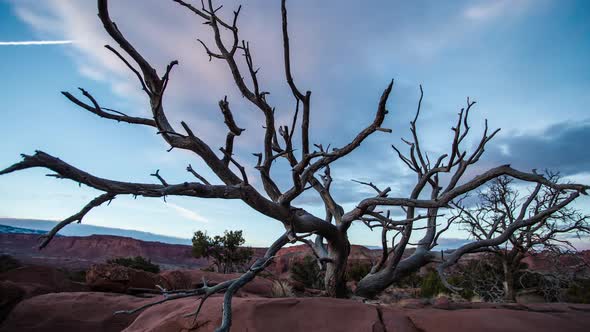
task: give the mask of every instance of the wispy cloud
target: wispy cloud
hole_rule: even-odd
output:
[[[56,45],[71,44],[75,42],[72,40],[42,40],[40,41],[0,41],[0,46],[20,46],[41,45]]]
[[[524,9],[524,7],[528,5],[529,0],[518,0],[514,1],[504,0],[491,0],[487,1],[467,7],[463,13],[466,18],[477,21],[481,21],[486,20],[505,15],[510,12],[515,12],[513,11]]]
[[[199,214],[195,212],[175,204],[171,203],[167,203],[167,206],[172,208],[174,210],[181,216],[187,219],[188,219],[202,223],[207,223],[210,221],[209,220]]]

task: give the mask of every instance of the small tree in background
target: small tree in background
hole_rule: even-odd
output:
[[[254,251],[250,248],[240,248],[245,242],[241,230],[237,231],[225,231],[223,236],[219,236],[209,237],[206,232],[199,231],[195,232],[191,242],[193,243],[192,252],[193,256],[197,258],[211,258],[219,273],[229,273],[240,270],[242,266],[248,263],[251,259]]]
[[[545,216],[536,223],[523,227],[514,227],[519,221],[543,210],[549,209],[561,203],[566,198],[566,194],[553,188],[537,185],[532,194],[523,194],[513,179],[505,176],[501,176],[489,182],[478,194],[478,203],[473,207],[467,208],[459,204],[454,204],[458,211],[458,223],[475,239],[479,241],[485,241],[504,233],[511,229],[515,229],[508,238],[506,242],[486,247],[482,251],[493,253],[500,261],[504,276],[504,296],[506,301],[515,301],[518,275],[526,271],[526,267],[521,264],[526,257],[535,253],[544,252],[558,261],[564,249],[576,250],[569,239],[580,236],[590,234],[590,216],[583,214],[580,210],[570,207],[563,207],[551,214]],[[560,180],[559,174],[547,171],[545,177],[550,181],[556,182]],[[542,280],[562,280],[562,277],[556,279],[545,276]]]

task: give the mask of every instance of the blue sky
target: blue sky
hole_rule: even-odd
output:
[[[333,168],[335,196],[348,209],[368,194],[367,189],[350,182],[351,177],[390,186],[396,195],[406,195],[413,179],[401,166],[389,146],[408,134],[408,127],[419,95],[418,84],[423,84],[425,92],[424,112],[419,124],[424,144],[431,153],[444,152],[450,137],[450,128],[467,95],[478,101],[472,120],[473,130],[481,130],[485,117],[492,127],[502,127],[500,135],[491,143],[481,167],[510,163],[525,170],[552,168],[577,181],[590,183],[590,155],[586,145],[590,137],[590,4],[582,0],[373,1],[371,5],[358,1],[334,1],[292,0],[288,3],[294,75],[300,87],[313,91],[312,142],[341,146],[372,119],[379,95],[392,77],[397,81],[389,103],[390,114],[386,122],[393,134],[378,133],[347,158],[336,163]],[[108,121],[76,108],[58,92],[66,90],[77,94],[77,86],[86,88],[104,105],[134,115],[147,115],[148,109],[135,78],[102,45],[111,42],[103,32],[92,0],[0,0],[0,42],[56,40],[74,41],[70,44],[24,46],[0,45],[0,72],[2,76],[2,125],[0,145],[0,165],[7,166],[19,159],[19,154],[41,149],[101,177],[146,182],[155,180],[148,175],[158,169],[171,182],[187,180],[186,165],[190,163],[209,178],[214,178],[195,157],[183,152],[166,152],[167,146],[152,130]],[[124,1],[112,2],[110,14],[127,37],[161,72],[169,61],[177,58],[181,65],[174,71],[165,102],[167,111],[174,122],[187,121],[211,146],[221,146],[226,133],[216,103],[227,94],[239,125],[248,129],[237,141],[238,157],[252,168],[256,162],[250,154],[259,150],[261,115],[240,98],[227,69],[221,62],[209,61],[195,38],[210,40],[210,34],[198,19],[169,1]],[[167,204],[161,200],[118,197],[109,207],[100,207],[87,216],[84,223],[145,231],[186,238],[199,229],[216,234],[226,229],[243,229],[250,245],[267,245],[283,230],[280,224],[262,216],[238,202],[169,198]],[[0,178],[0,217],[34,218],[60,220],[74,213],[97,194],[94,190],[44,176],[47,171],[29,170]],[[280,1],[251,0],[244,3],[240,19],[241,37],[250,40],[263,84],[283,123],[289,122],[292,99],[283,78],[280,20]],[[380,237],[357,224],[350,232],[353,243],[378,245]],[[302,206],[321,215],[323,210],[317,197],[303,197]],[[448,233],[449,238],[465,237],[458,229]],[[238,1],[226,1],[224,9],[237,7]],[[590,201],[584,198],[577,205],[584,210]],[[275,172],[280,177],[289,174],[287,168]]]

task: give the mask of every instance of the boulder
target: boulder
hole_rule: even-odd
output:
[[[130,268],[115,264],[95,264],[90,267],[86,274],[86,282],[91,289],[95,291],[122,293],[126,292],[131,288],[135,288],[156,289],[156,285],[161,285],[164,281],[159,275],[144,271]]]
[[[288,277],[290,269],[294,263],[303,261],[306,256],[314,256],[308,245],[302,244],[304,245],[297,245],[281,248],[276,254],[273,261],[266,270],[280,277],[284,278]],[[350,252],[348,259],[348,263],[349,267],[356,264],[372,264],[375,260],[379,258],[381,252],[378,250],[372,250],[360,245],[351,245]]]
[[[140,298],[119,294],[85,292],[73,293],[54,293],[37,296],[20,302],[12,311],[0,327],[0,332],[19,331],[72,332],[76,331],[95,332],[121,331],[131,324],[138,314],[114,314],[115,311],[133,309],[153,300]]]
[[[354,301],[330,298],[276,298],[272,299],[260,298],[234,298],[232,309],[233,324],[231,331],[253,331],[262,332],[279,331],[283,332],[300,331],[385,331],[375,307]],[[173,331],[187,331],[191,330],[206,331],[214,331],[221,321],[221,308],[223,297],[213,297],[207,301],[197,319],[193,317],[184,317],[185,313],[193,312],[198,304],[192,299],[185,299],[172,303],[168,303],[145,310],[124,332]]]
[[[450,299],[446,296],[440,296],[436,298],[435,298],[433,302],[433,307],[439,309],[450,309],[451,305],[451,303]]]
[[[199,270],[190,270],[178,270],[164,271],[159,274],[162,280],[162,286],[167,289],[171,290],[186,289],[191,289],[198,288],[203,286],[203,280],[206,280],[208,285],[215,285],[225,281],[231,280],[242,276],[238,273],[224,274]],[[272,294],[272,281],[264,278],[256,277],[255,279],[245,285],[240,291],[238,296],[245,296],[252,295],[266,297],[270,297]]]
[[[8,314],[13,308],[19,302],[25,297],[26,291],[16,283],[9,281],[0,281],[0,322],[2,322]]]
[[[367,304],[359,301],[329,298],[287,298],[235,297],[233,301],[232,313],[233,319],[232,331],[279,331],[284,332],[307,331],[371,331],[375,332],[390,331],[413,332],[533,331],[538,332],[561,331],[590,331],[590,305],[573,304],[513,305],[490,304],[486,306],[464,303],[447,311],[430,307],[413,309]],[[213,331],[221,323],[221,307],[223,299],[221,294],[210,297],[197,318],[184,316],[197,308],[199,302],[195,297],[166,302],[149,308],[138,314],[129,315],[125,314],[114,315],[114,311],[134,309],[163,298],[159,296],[151,299],[139,298],[122,294],[87,292],[74,293],[53,293],[38,296],[19,302],[0,327],[0,332],[17,331],[82,331],[86,332],[107,331],[147,332],[152,331]]]
[[[41,266],[28,266],[16,268],[0,274],[0,322],[3,321],[10,311],[22,300],[38,295],[50,293],[87,291],[89,288],[85,284],[74,282],[68,279],[65,273],[54,268]]]
[[[513,306],[508,309],[496,307],[467,309],[443,310],[430,308],[412,309],[403,309],[391,306],[372,305],[350,300],[327,298],[276,298],[272,299],[258,298],[234,298],[232,312],[233,320],[232,331],[279,331],[284,332],[307,331],[361,331],[436,332],[511,331],[515,332],[526,331],[544,332],[555,331],[586,331],[590,329],[590,305],[556,305],[519,307]],[[194,311],[198,304],[192,299],[184,299],[177,302],[169,302],[146,310],[125,330],[126,332],[153,331],[213,331],[221,322],[221,312],[222,298],[219,296],[208,299],[197,319],[183,316]]]
[[[429,305],[429,301],[426,299],[407,298],[409,299],[403,299],[396,303],[395,304],[396,307],[407,309],[420,309],[425,307]]]
[[[456,332],[465,331],[508,332],[534,331],[539,332],[550,332],[557,331],[580,332],[590,330],[590,315],[586,312],[580,312],[573,310],[550,312],[538,312],[532,307],[527,310],[495,309],[471,309],[449,310],[425,309],[408,311],[408,316],[418,331]]]
[[[82,283],[74,282],[68,279],[67,275],[63,272],[52,267],[40,266],[24,266],[0,274],[0,280],[10,281],[21,284],[27,284],[29,288],[36,288],[40,293],[55,292],[74,292],[87,291],[88,287]],[[39,291],[44,288],[47,291]]]

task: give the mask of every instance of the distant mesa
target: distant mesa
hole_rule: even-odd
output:
[[[115,236],[128,237],[144,241],[191,245],[191,240],[187,238],[186,239],[140,231],[97,226],[85,224],[71,224],[59,231],[59,235],[68,236],[114,235]],[[42,234],[51,229],[55,226],[57,222],[48,220],[27,219],[7,218],[0,218],[0,233]]]
[[[45,231],[41,230],[32,229],[16,227],[5,225],[0,225],[0,233],[5,234],[38,234],[40,235],[45,233]]]

